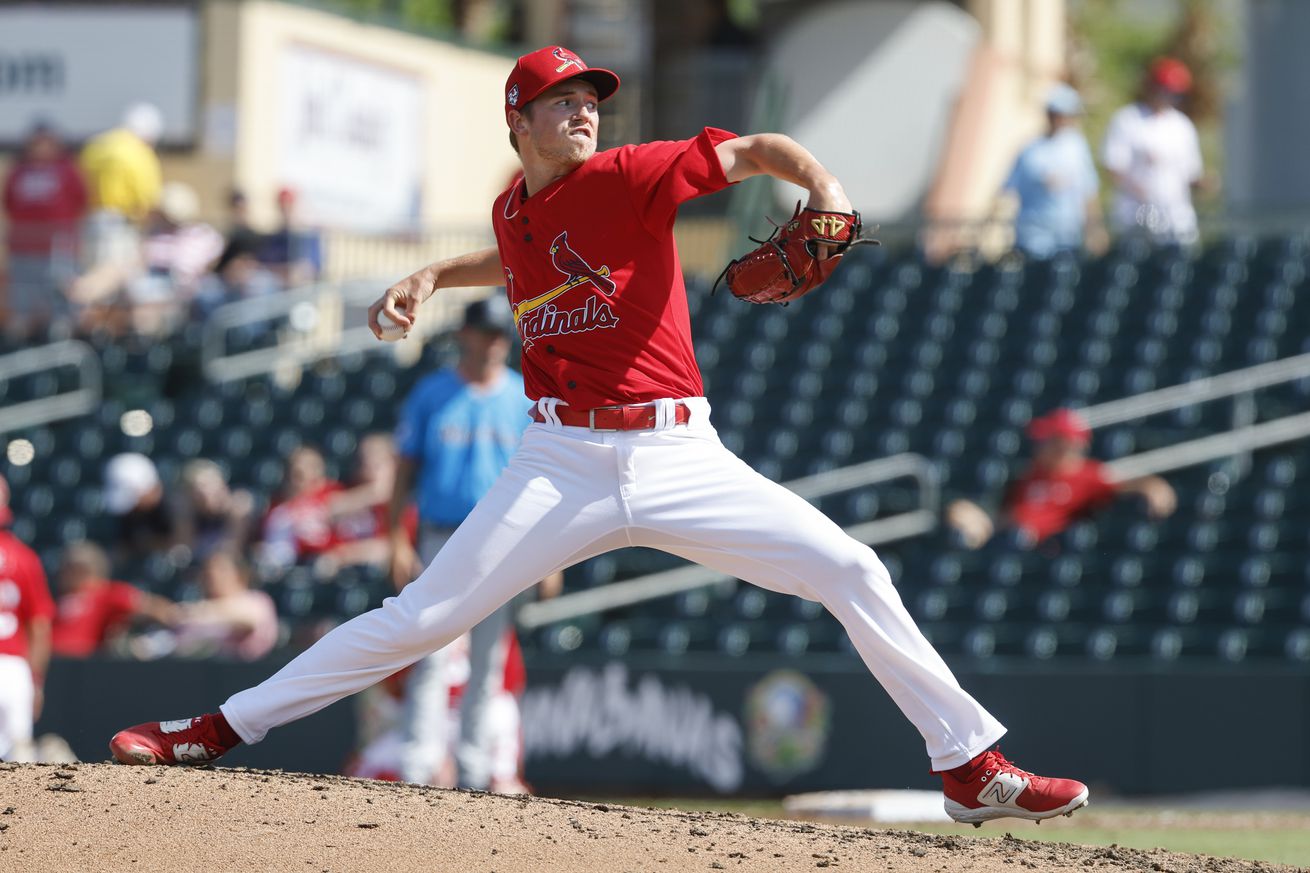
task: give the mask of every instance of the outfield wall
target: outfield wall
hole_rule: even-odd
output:
[[[873,680],[851,659],[598,658],[536,656],[529,663],[530,690],[524,702],[528,779],[543,793],[712,795],[719,794],[778,795],[810,790],[933,786],[920,739]],[[1000,747],[1027,769],[1079,777],[1097,789],[1140,795],[1251,787],[1310,786],[1310,675],[1292,668],[1042,666],[996,663],[957,671],[962,683],[1012,730]],[[58,661],[48,679],[46,711],[37,731],[63,734],[83,760],[102,760],[113,729],[151,718],[176,718],[212,709],[228,695],[269,675],[282,661],[273,658],[265,663]],[[355,730],[353,702],[343,701],[310,718],[274,731],[265,742],[232,754],[230,764],[318,772],[337,772],[353,747]]]

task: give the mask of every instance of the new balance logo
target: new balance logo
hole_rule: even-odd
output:
[[[194,719],[164,721],[160,722],[160,733],[171,733],[183,731],[191,727]]]
[[[1027,779],[1011,773],[998,773],[978,795],[979,802],[989,805],[1000,806],[1012,806],[1017,798],[1028,785]]]

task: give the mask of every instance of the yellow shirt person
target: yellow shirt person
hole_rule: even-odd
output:
[[[82,150],[80,163],[86,182],[92,209],[115,212],[134,221],[140,221],[158,202],[162,185],[161,165],[153,146],[162,129],[162,120],[157,109],[147,104],[136,104],[125,114],[123,126],[108,131],[91,139]]]

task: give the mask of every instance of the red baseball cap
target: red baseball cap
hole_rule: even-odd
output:
[[[616,73],[606,69],[589,68],[583,60],[570,50],[559,46],[549,46],[520,57],[507,80],[505,88],[505,112],[507,117],[510,109],[520,109],[557,83],[573,78],[581,78],[589,82],[596,88],[599,101],[603,101],[614,94],[619,88],[620,80]]]
[[[1186,65],[1177,59],[1169,57],[1161,57],[1153,61],[1149,69],[1148,78],[1151,83],[1165,90],[1175,94],[1183,94],[1191,89],[1193,80],[1192,75]]]
[[[7,525],[11,523],[13,519],[12,513],[9,508],[10,490],[6,480],[1,474],[0,476],[0,525]]]
[[[1034,419],[1028,424],[1027,433],[1033,440],[1044,441],[1052,438],[1061,437],[1084,446],[1090,441],[1091,429],[1082,415],[1071,409],[1059,408],[1043,416]]]

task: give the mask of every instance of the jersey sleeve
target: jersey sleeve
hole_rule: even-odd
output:
[[[1118,492],[1118,485],[1112,476],[1109,466],[1098,460],[1088,459],[1084,486],[1086,503],[1091,506],[1098,507],[1111,501]]]
[[[21,618],[25,623],[38,618],[53,619],[55,608],[44,569],[39,560],[33,553],[27,557],[24,575],[24,588],[20,605],[23,614]]]
[[[144,596],[142,591],[129,583],[123,582],[111,582],[109,591],[106,596],[109,608],[107,611],[115,620],[135,614],[140,607]]]
[[[729,185],[715,148],[719,143],[736,138],[736,134],[721,129],[706,127],[699,136],[688,140],[654,142],[620,149],[618,166],[629,191],[633,204],[644,226],[653,233],[662,232],[670,226],[680,204],[695,197],[713,193]]]

